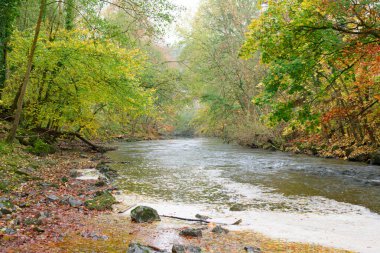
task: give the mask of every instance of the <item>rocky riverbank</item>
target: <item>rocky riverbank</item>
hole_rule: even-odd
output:
[[[117,203],[114,196],[122,193],[112,185],[113,179],[119,174],[108,165],[108,159],[102,154],[87,150],[82,146],[62,146],[53,154],[42,156],[32,155],[16,146],[13,151],[2,156],[2,190],[0,202],[1,211],[0,224],[0,238],[1,252],[139,252],[144,249],[153,252],[200,252],[317,252],[323,251],[336,252],[346,252],[342,250],[328,249],[322,246],[287,242],[271,239],[259,234],[248,231],[229,231],[210,220],[203,222],[196,221],[208,218],[201,215],[185,220],[179,220],[172,217],[160,217],[157,212],[151,211],[152,217],[147,220],[145,214],[138,215],[139,209],[134,207],[134,203]]]

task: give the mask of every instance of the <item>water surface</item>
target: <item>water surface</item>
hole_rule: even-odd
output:
[[[138,196],[138,201],[150,203],[166,214],[180,214],[184,216],[192,215],[200,211],[210,213],[217,218],[226,220],[243,219],[243,227],[286,239],[321,243],[330,246],[348,247],[363,252],[377,252],[380,248],[379,240],[380,224],[380,167],[338,160],[326,159],[286,153],[250,149],[234,145],[225,144],[216,139],[198,138],[138,142],[132,143],[120,143],[118,150],[108,154],[114,162],[113,167],[119,171],[120,177],[117,184],[131,196]],[[352,245],[354,239],[356,245]]]

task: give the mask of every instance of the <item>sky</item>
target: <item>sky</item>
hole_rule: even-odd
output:
[[[195,13],[196,12],[200,2],[200,0],[171,0],[174,4],[185,7],[186,10],[183,12],[182,16],[189,20],[189,16],[191,18]],[[176,33],[176,25],[179,25],[177,24],[173,24],[168,31],[164,39],[166,45],[167,44],[171,44],[175,43],[178,39],[178,35]],[[178,19],[181,20],[181,18]]]

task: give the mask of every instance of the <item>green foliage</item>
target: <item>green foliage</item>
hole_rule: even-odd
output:
[[[375,114],[380,110],[375,95],[379,93],[376,77],[379,73],[379,30],[380,24],[376,16],[380,6],[374,1],[365,1],[355,4],[350,1],[326,1],[322,0],[314,1],[309,0],[301,1],[287,0],[285,1],[269,1],[269,8],[251,23],[246,41],[241,51],[241,56],[246,58],[255,57],[259,51],[262,61],[268,65],[269,70],[262,83],[264,88],[262,93],[258,94],[253,101],[259,106],[267,105],[271,108],[268,118],[272,124],[288,122],[292,125],[302,125],[302,129],[308,133],[326,131],[322,133],[327,137],[340,133],[346,137],[350,136],[360,143],[367,138],[373,143],[378,143],[380,134],[374,124],[368,122],[379,122]],[[327,133],[330,128],[332,133]]]
[[[53,153],[55,152],[55,148],[52,145],[48,144],[41,139],[37,138],[33,143],[32,146],[27,148],[28,152],[40,156],[42,156]]]
[[[11,153],[12,151],[13,153],[13,149],[12,145],[9,144],[3,141],[0,141],[0,154],[2,155],[6,155]]]

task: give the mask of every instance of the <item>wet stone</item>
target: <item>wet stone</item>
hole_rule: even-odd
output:
[[[226,229],[219,225],[218,225],[212,229],[212,232],[218,234],[225,234],[229,233],[229,230]]]
[[[200,229],[195,229],[189,228],[191,229],[185,229],[180,232],[181,237],[182,236],[189,237],[202,237],[202,230]]]
[[[160,221],[161,220],[156,210],[150,207],[144,206],[138,206],[131,211],[131,217],[132,221],[139,223],[144,223],[156,221]]]
[[[207,220],[211,218],[209,217],[204,215],[198,214],[196,214],[195,217],[202,220]]]
[[[172,253],[201,253],[202,251],[200,247],[188,245],[189,246],[181,245],[173,245],[172,249]]]
[[[257,247],[247,246],[245,247],[244,248],[247,253],[260,253],[262,252],[260,248]]]

